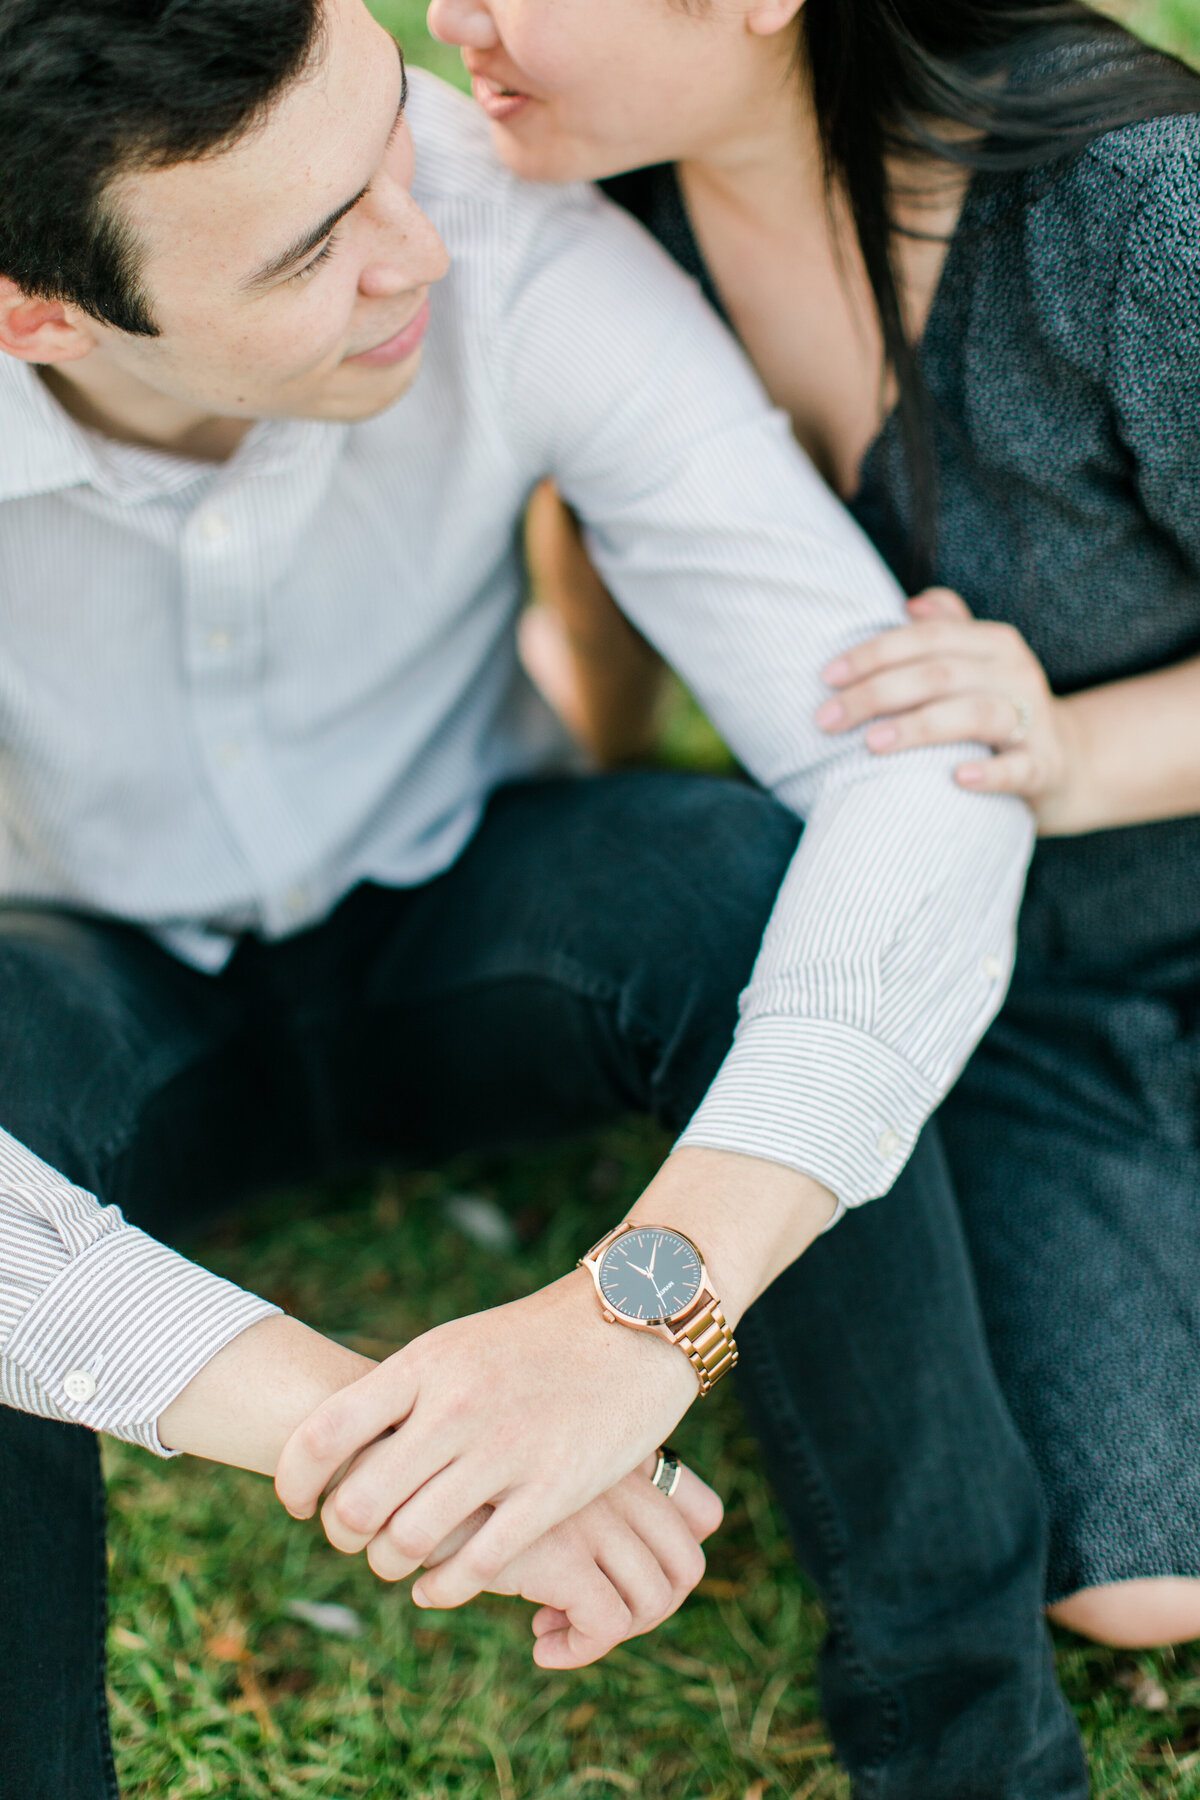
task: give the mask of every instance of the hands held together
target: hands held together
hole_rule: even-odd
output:
[[[697,1393],[694,1374],[680,1352],[650,1336],[606,1328],[595,1305],[589,1278],[579,1270],[526,1299],[432,1329],[325,1401],[291,1436],[277,1465],[276,1491],[294,1517],[311,1517],[325,1494],[320,1516],[329,1541],[347,1554],[364,1550],[376,1575],[393,1582],[425,1569],[413,1592],[417,1604],[453,1608],[486,1590],[535,1600],[535,1661],[546,1668],[581,1668],[631,1636],[650,1630],[679,1606],[704,1572],[701,1543],[721,1522],[718,1496],[686,1468],[670,1499],[652,1486],[653,1455]]]
[[[959,784],[978,791],[1020,794],[1031,805],[1043,837],[1073,831],[1087,763],[1069,702],[1053,695],[1039,661],[1019,632],[1007,624],[975,620],[965,603],[948,589],[932,589],[907,603],[911,624],[883,634],[840,657],[824,671],[824,679],[839,692],[818,711],[817,723],[831,733],[869,724],[864,741],[880,755],[912,747],[969,740],[992,746],[993,757],[966,761],[955,771]]]

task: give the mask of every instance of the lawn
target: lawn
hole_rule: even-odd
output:
[[[194,1795],[332,1800],[593,1800],[632,1793],[653,1800],[829,1800],[846,1794],[817,1716],[813,1670],[822,1617],[795,1568],[732,1395],[723,1389],[679,1431],[685,1454],[726,1496],[728,1516],[700,1591],[664,1629],[577,1676],[542,1674],[531,1663],[527,1606],[490,1601],[453,1615],[416,1615],[404,1592],[380,1586],[361,1561],[338,1557],[315,1529],[290,1523],[264,1480],[185,1460],[165,1464],[124,1445],[106,1444],[112,1514],[112,1697],[122,1781],[128,1800],[177,1800]],[[284,1193],[195,1248],[209,1266],[270,1296],[327,1332],[374,1354],[446,1318],[506,1300],[554,1278],[636,1195],[665,1148],[649,1128],[631,1126],[551,1155],[476,1160],[331,1190]],[[1200,1800],[1200,1646],[1159,1656],[1111,1653],[1062,1638],[1061,1675],[1086,1731],[1099,1800],[1157,1795]],[[1138,24],[1200,54],[1198,0],[1137,6]],[[385,0],[381,8],[415,57],[454,77],[458,60],[426,39],[414,0]],[[464,1195],[490,1203],[512,1226],[481,1244]],[[349,1609],[311,1622],[295,1614],[294,1603]]]

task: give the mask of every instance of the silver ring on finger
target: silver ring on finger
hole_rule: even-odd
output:
[[[668,1498],[672,1496],[677,1488],[682,1470],[681,1460],[669,1446],[664,1445],[658,1450],[656,1464],[651,1480],[653,1485]]]
[[[1016,715],[1015,725],[1006,742],[1007,747],[1015,747],[1025,742],[1028,737],[1033,724],[1034,710],[1030,701],[1014,696],[1008,697]]]

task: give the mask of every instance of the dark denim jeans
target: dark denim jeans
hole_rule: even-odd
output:
[[[798,837],[794,819],[749,787],[674,775],[645,774],[515,785],[495,797],[476,837],[451,872],[413,892],[360,888],[322,926],[274,946],[248,939],[217,978],[181,966],[136,930],[58,912],[9,908],[0,917],[0,1123],[42,1156],[167,1240],[258,1187],[358,1165],[561,1136],[640,1109],[681,1127],[720,1065],[768,911]],[[935,1138],[928,1133],[894,1194],[842,1223],[772,1287],[740,1327],[742,1387],[801,1558],[829,1608],[822,1691],[836,1746],[863,1800],[1073,1800],[1088,1790],[1076,1729],[1058,1690],[1042,1614],[1044,1531],[1036,1479],[996,1391],[951,1193]],[[116,1792],[103,1698],[104,1532],[96,1442],[89,1432],[0,1409],[0,1474],[6,1549],[0,1561],[0,1793],[4,1800],[111,1800]]]

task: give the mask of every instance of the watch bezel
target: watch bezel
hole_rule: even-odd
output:
[[[688,1316],[705,1290],[706,1280],[706,1269],[703,1256],[693,1240],[677,1228],[668,1226],[642,1225],[635,1223],[612,1239],[596,1259],[594,1266],[594,1282],[604,1310],[630,1326],[653,1329],[662,1326],[669,1327]],[[602,1274],[607,1259],[629,1236],[643,1232],[652,1232],[663,1238],[674,1238],[689,1248],[698,1260],[699,1274],[696,1287],[690,1296],[673,1313],[639,1320],[623,1310],[603,1291]]]

